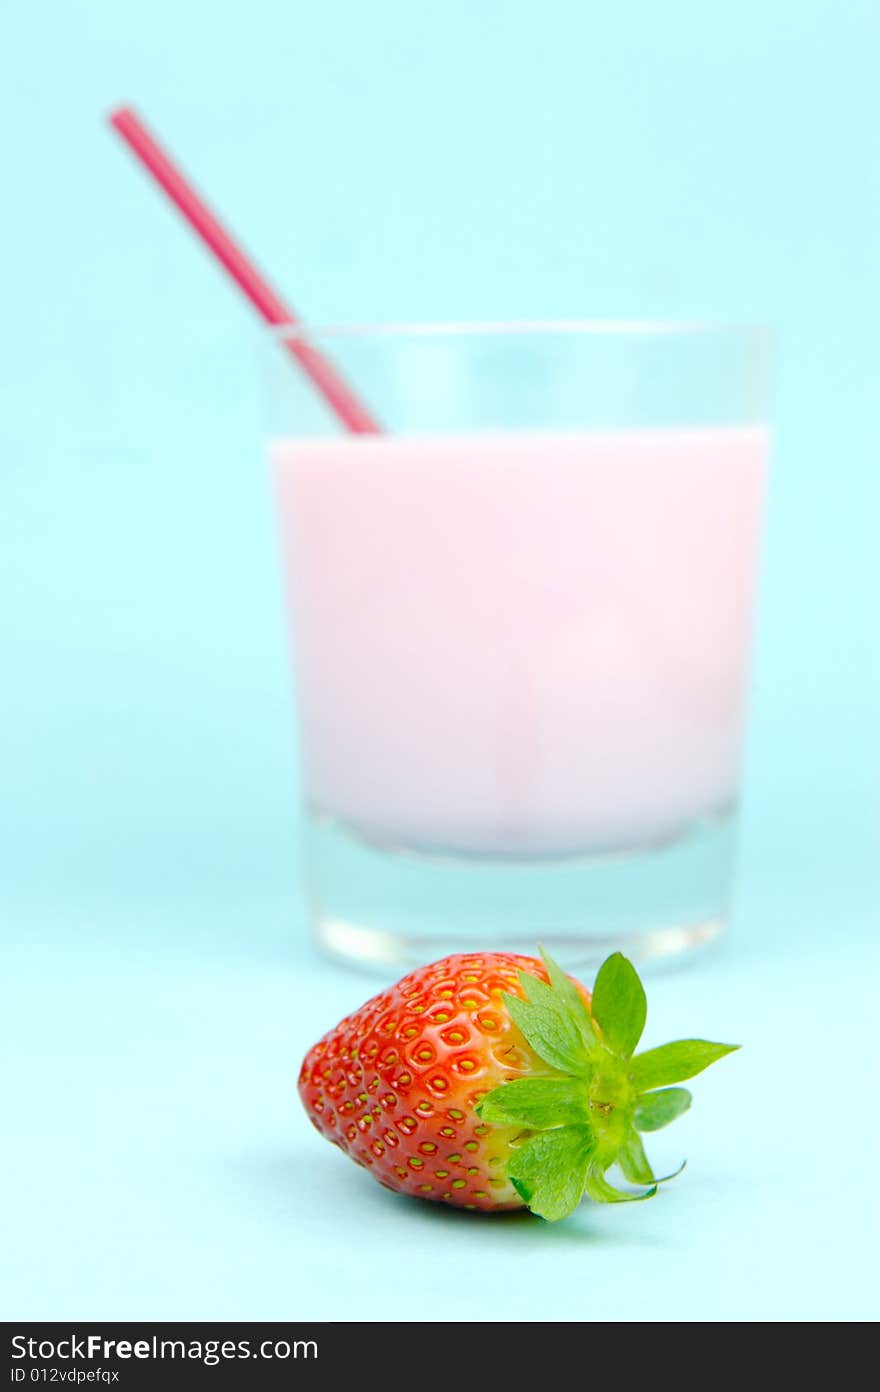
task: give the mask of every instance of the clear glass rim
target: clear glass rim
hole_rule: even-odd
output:
[[[771,334],[770,325],[759,321],[723,321],[675,319],[604,319],[563,319],[383,322],[320,324],[286,323],[270,326],[269,333],[275,339],[309,341],[328,339],[378,339],[554,336],[563,337],[729,337],[751,339],[758,343],[766,342]]]

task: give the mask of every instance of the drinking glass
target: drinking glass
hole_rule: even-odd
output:
[[[369,406],[381,430],[349,435],[290,358],[305,331],[281,328],[270,348],[271,458],[288,595],[304,789],[305,862],[311,919],[318,944],[341,958],[388,969],[467,949],[549,950],[570,968],[590,966],[616,947],[639,959],[679,952],[715,938],[728,914],[763,478],[768,446],[764,409],[766,335],[757,326],[567,322],[310,328],[307,339]]]

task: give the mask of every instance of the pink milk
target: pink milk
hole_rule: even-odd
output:
[[[307,800],[313,812],[336,819],[364,838],[388,845],[463,854],[543,857],[631,849],[676,837],[697,819],[724,813],[735,799],[743,718],[756,546],[767,434],[761,429],[729,427],[403,438],[281,439],[272,448],[290,604]]]

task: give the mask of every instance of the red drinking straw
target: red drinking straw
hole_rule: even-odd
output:
[[[131,107],[120,107],[109,114],[109,121],[246,295],[264,320],[272,326],[296,325],[299,321],[227,232]],[[282,341],[347,429],[353,433],[381,433],[381,428],[373,416],[327,360],[303,339],[293,336]]]

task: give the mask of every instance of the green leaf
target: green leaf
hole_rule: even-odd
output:
[[[586,1002],[575,984],[543,948],[539,948],[553,989],[565,1005],[569,1014],[578,1027],[586,1045],[595,1045],[596,1038],[591,1015]]]
[[[476,1110],[483,1121],[498,1125],[518,1125],[535,1131],[566,1125],[587,1125],[589,1101],[586,1083],[572,1078],[536,1078],[519,1079],[500,1085],[482,1099]]]
[[[567,1126],[539,1134],[523,1145],[509,1160],[506,1167],[508,1176],[533,1213],[549,1221],[556,1221],[565,1217],[577,1208],[581,1200],[594,1143],[592,1133],[588,1126]]]
[[[643,986],[633,965],[625,956],[618,952],[608,957],[602,965],[596,978],[592,999],[592,1013],[601,1028],[605,1041],[609,1047],[627,1059],[631,1056],[641,1038],[647,1014],[647,1003]]]
[[[650,1185],[655,1184],[655,1177],[647,1158],[640,1138],[635,1130],[630,1129],[617,1156],[617,1162],[626,1179],[635,1184]]]
[[[524,972],[519,972],[520,981],[529,998],[525,1001],[504,992],[503,999],[511,1017],[532,1049],[550,1066],[566,1074],[582,1074],[589,1069],[589,1060],[583,1039],[564,1002],[548,985]]]
[[[592,1170],[587,1173],[584,1187],[590,1198],[599,1203],[616,1203],[641,1201],[653,1197],[657,1191],[657,1186],[653,1185],[645,1191],[638,1193],[625,1192],[618,1190],[611,1185],[598,1170]]]
[[[636,1105],[634,1118],[636,1127],[639,1131],[646,1132],[656,1131],[664,1127],[688,1110],[692,1100],[691,1093],[685,1088],[669,1088],[667,1089],[642,1095]]]
[[[736,1050],[739,1046],[691,1039],[678,1041],[648,1051],[633,1058],[630,1075],[638,1092],[646,1092],[691,1078],[722,1057]]]
[[[663,1176],[655,1178],[657,1186],[668,1183],[680,1176],[686,1167],[687,1163],[685,1158],[675,1170]]]

